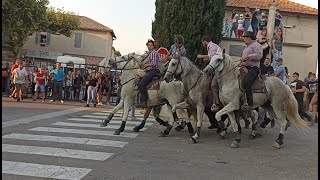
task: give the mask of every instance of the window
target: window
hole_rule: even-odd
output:
[[[74,46],[76,48],[81,48],[82,46],[82,33],[75,33]]]
[[[40,46],[44,46],[49,45],[50,41],[51,34],[49,33],[45,33],[43,32],[39,33],[37,32],[35,36],[35,44],[40,44]]]
[[[243,51],[245,48],[245,46],[239,45],[230,45],[230,49],[229,54],[231,56],[236,56],[241,57],[243,53]]]

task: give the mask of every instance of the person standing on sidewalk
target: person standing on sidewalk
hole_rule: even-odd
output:
[[[53,89],[54,87],[53,99],[49,102],[54,102],[56,98],[57,95],[61,103],[65,103],[64,102],[62,98],[62,91],[64,79],[64,72],[61,68],[60,62],[56,64],[56,70],[55,68],[52,72],[53,76]]]
[[[36,73],[35,78],[36,82],[35,87],[33,90],[35,91],[33,92],[38,92],[38,96],[40,90],[41,94],[43,102],[45,102],[45,93],[44,95],[45,87],[45,78],[46,80],[45,74],[43,70],[43,68],[40,68],[39,72]],[[34,102],[36,99],[37,98],[34,98]],[[36,95],[36,93],[33,94]]]
[[[11,76],[12,82],[11,80],[12,86],[12,91],[10,97],[12,97],[14,100],[15,96],[16,92],[15,92],[16,90],[14,80],[14,76],[13,71],[17,68],[18,68],[20,64],[20,60],[19,59],[15,59],[14,63],[11,67],[11,72],[10,70],[11,74]]]
[[[73,84],[74,84],[74,99],[78,101],[80,100],[80,96],[81,86],[82,86],[84,81],[83,80],[82,75],[81,77],[81,72],[82,71],[78,70],[75,76]]]
[[[14,71],[12,72],[14,79],[15,88],[16,88],[15,92],[15,96],[18,102],[23,99],[23,96],[27,79],[28,74],[27,73],[23,68],[22,64],[19,64],[18,68],[14,69]]]
[[[301,117],[304,117],[309,121],[310,125],[313,125],[313,122],[311,116],[308,115],[304,110],[303,105],[304,107],[304,101],[305,103],[307,99],[304,96],[305,91],[307,91],[307,89],[304,82],[300,80],[299,79],[299,73],[295,72],[293,74],[293,80],[291,83],[290,87],[298,103],[298,112]]]
[[[97,80],[96,76],[94,72],[92,72],[90,77],[89,78],[87,94],[87,102],[86,107],[89,107],[91,101],[94,105],[95,108],[96,106],[96,97],[97,93],[98,79]]]

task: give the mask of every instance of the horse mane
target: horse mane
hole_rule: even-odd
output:
[[[197,70],[201,73],[204,74],[204,72],[196,66],[196,64],[187,57],[182,56],[179,58],[183,58],[187,60],[186,61],[189,65]]]
[[[234,60],[233,60],[229,54],[225,53],[225,57],[223,61],[224,61],[224,68],[228,68],[226,69],[230,70],[234,68],[233,73],[234,72],[236,76],[239,76],[240,74],[240,66],[239,68],[235,68],[238,64],[236,64]]]

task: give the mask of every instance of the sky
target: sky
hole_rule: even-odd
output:
[[[146,42],[151,36],[151,24],[154,19],[155,9],[155,0],[86,0],[49,0],[50,2],[49,6],[58,8],[62,8],[66,11],[70,11],[82,16],[86,16],[112,29],[117,37],[113,44],[116,50],[119,50],[124,55],[133,52],[142,52],[146,50]],[[292,0],[291,1],[309,6],[311,7],[318,8],[318,0]]]

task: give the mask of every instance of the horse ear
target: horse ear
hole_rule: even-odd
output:
[[[180,60],[181,57],[179,53],[175,53],[173,56],[174,59]]]

